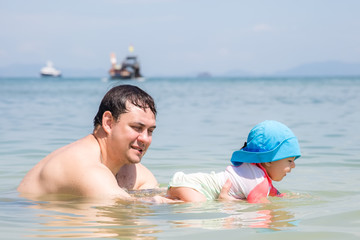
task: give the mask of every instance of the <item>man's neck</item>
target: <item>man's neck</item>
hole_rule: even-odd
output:
[[[123,165],[124,164],[120,164],[117,162],[112,160],[111,156],[108,154],[106,145],[106,140],[107,136],[104,130],[100,127],[100,128],[95,129],[92,135],[94,137],[98,144],[100,151],[99,161],[109,169],[113,174],[115,176],[120,169]]]

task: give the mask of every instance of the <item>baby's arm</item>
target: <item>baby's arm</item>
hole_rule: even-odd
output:
[[[233,198],[235,197],[229,195],[230,190],[232,185],[232,183],[230,179],[227,179],[227,180],[223,186],[219,195],[218,200],[219,200],[236,201],[240,199]]]
[[[207,200],[205,196],[201,193],[197,191],[194,189],[187,187],[170,187],[167,192],[167,197],[173,200],[181,200],[185,202],[204,202]]]

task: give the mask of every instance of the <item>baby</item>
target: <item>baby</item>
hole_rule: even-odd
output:
[[[231,162],[233,165],[227,167],[225,171],[218,173],[213,172],[209,173],[199,173],[185,174],[182,172],[175,173],[169,184],[167,193],[167,197],[171,199],[181,200],[187,202],[199,202],[218,199],[221,190],[227,179],[230,179],[232,184],[229,194],[235,198],[246,200],[250,203],[260,203],[269,202],[267,196],[282,196],[272,184],[272,181],[281,181],[286,174],[290,172],[292,168],[295,168],[295,160],[301,156],[300,150],[297,138],[289,128],[280,122],[267,120],[256,125],[249,133],[247,140],[242,148],[232,154]]]

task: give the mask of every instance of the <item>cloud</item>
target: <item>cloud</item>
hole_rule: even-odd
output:
[[[258,24],[254,26],[252,30],[255,32],[269,32],[273,30],[273,29],[270,25],[266,24]]]

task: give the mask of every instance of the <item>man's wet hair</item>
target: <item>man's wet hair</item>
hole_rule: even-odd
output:
[[[100,104],[99,109],[94,119],[94,127],[97,127],[98,125],[102,125],[102,117],[105,111],[110,111],[115,120],[118,120],[121,114],[128,112],[126,104],[129,103],[141,108],[145,111],[148,108],[153,112],[155,116],[157,112],[153,98],[147,93],[138,87],[131,85],[121,85],[114,87],[107,92],[103,98]]]

